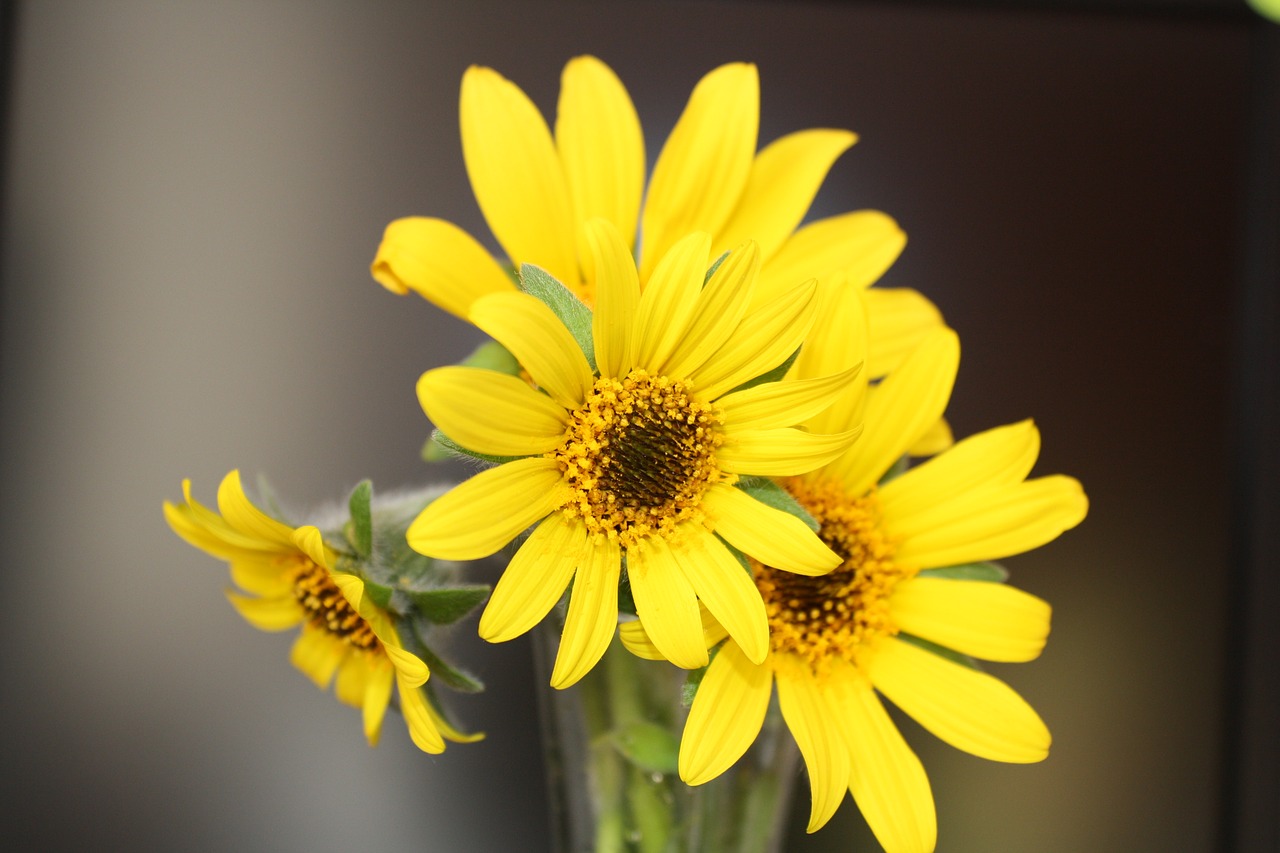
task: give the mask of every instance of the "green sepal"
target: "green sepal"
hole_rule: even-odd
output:
[[[913,635],[901,632],[896,635],[899,640],[915,646],[950,661],[977,671],[983,671],[981,665],[972,657]]]
[[[675,735],[666,728],[651,722],[641,720],[624,725],[610,734],[610,738],[615,748],[632,763],[649,772],[668,774],[677,772],[679,743]]]
[[[769,371],[743,383],[733,389],[730,393],[745,390],[769,382],[780,381],[790,369],[798,357],[801,349],[797,348],[788,358],[776,367]]]
[[[622,568],[619,579],[618,598],[618,608],[620,612],[632,615],[637,615],[637,613],[628,573],[625,554],[624,552]]]
[[[520,268],[520,286],[522,290],[538,299],[549,307],[571,333],[585,356],[593,372],[597,369],[594,352],[591,310],[560,282],[544,270],[531,264],[523,264]]]
[[[492,340],[481,344],[465,359],[461,362],[461,366],[481,368],[512,376],[520,376],[521,368],[517,359],[501,344]]]
[[[704,277],[703,287],[705,287],[726,258],[729,253],[727,250],[717,258],[708,269]]]
[[[789,492],[772,480],[766,477],[746,476],[739,479],[735,487],[768,506],[788,513],[797,517],[812,531],[816,533],[820,530],[820,524]]]
[[[883,485],[900,476],[908,470],[909,464],[909,457],[905,455],[900,458],[883,474],[878,482],[878,485]]]
[[[370,580],[365,576],[364,583],[364,589],[365,593],[376,606],[383,610],[388,610],[391,606],[391,602],[395,591],[392,587]]]
[[[406,590],[406,595],[423,618],[436,625],[450,624],[469,614],[487,598],[490,592],[489,585],[448,586],[425,590]]]
[[[344,535],[358,556],[367,558],[373,551],[373,528],[371,507],[372,489],[371,481],[367,479],[357,485],[351,494],[348,503],[350,519],[344,527]]]
[[[498,456],[480,453],[464,447],[450,438],[438,429],[435,429],[422,450],[422,456],[425,461],[438,461],[451,458],[464,457],[474,459],[492,465],[498,465],[527,457],[509,456]]]
[[[927,577],[1000,583],[1004,583],[1008,578],[1008,571],[998,563],[988,561],[954,566],[926,569],[918,572],[917,577]]]
[[[713,534],[723,547],[730,553],[749,576],[753,575],[753,570],[750,562],[746,555],[718,534]]]
[[[480,693],[485,689],[482,681],[468,672],[451,664],[435,653],[423,639],[419,621],[413,621],[413,634],[417,642],[415,651],[422,659],[429,669],[432,681],[438,681],[459,692],[470,693]]]
[[[701,683],[719,651],[723,647],[723,642],[709,649],[709,662],[707,666],[694,670],[690,670],[681,689],[681,706],[686,709],[691,707]]]

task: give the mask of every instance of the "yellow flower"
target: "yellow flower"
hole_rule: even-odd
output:
[[[878,481],[944,411],[958,366],[959,342],[951,330],[937,330],[877,388],[868,391],[862,382],[809,426],[864,421],[864,434],[850,450],[821,469],[785,481],[786,488],[820,522],[823,541],[844,558],[840,568],[817,578],[777,571],[766,559],[754,564],[754,581],[765,600],[770,624],[770,651],[763,663],[750,659],[732,637],[721,647],[702,680],[686,724],[679,757],[680,775],[692,786],[720,775],[741,756],[759,732],[775,684],[782,714],[807,763],[813,798],[809,831],[823,826],[849,790],[882,845],[889,851],[929,851],[936,845],[936,821],[931,791],[921,763],[904,741],[876,695],[883,695],[937,736],[968,753],[1003,762],[1035,762],[1046,757],[1051,738],[1042,720],[1018,694],[991,676],[934,652],[938,646],[976,658],[1003,662],[1031,660],[1039,655],[1049,631],[1050,608],[1044,601],[1000,583],[958,578],[948,567],[1011,556],[1045,544],[1083,520],[1088,504],[1078,481],[1061,475],[1026,480],[1039,452],[1039,435],[1030,420],[980,433],[879,486]],[[797,367],[798,376],[835,369],[848,361],[848,346],[833,330],[855,338],[859,323],[855,293],[823,316],[831,321],[810,338],[820,342]],[[623,625],[623,640],[634,653],[653,658],[664,657],[646,636],[642,620]],[[709,619],[709,642],[725,636]]]
[[[377,743],[394,684],[399,687],[400,705],[413,743],[429,754],[444,751],[443,737],[456,741],[473,741],[479,736],[459,733],[441,717],[421,690],[429,675],[426,663],[405,649],[389,616],[364,595],[364,582],[355,575],[334,570],[336,556],[313,525],[294,529],[264,514],[245,497],[237,470],[224,477],[218,492],[218,514],[191,498],[189,481],[183,482],[184,504],[164,503],[164,515],[173,530],[190,544],[230,564],[232,581],[244,592],[227,591],[228,600],[249,623],[264,631],[282,631],[301,625],[301,632],[291,649],[291,662],[323,690],[336,679],[336,696],[346,704],[362,709],[365,735],[372,746]]]
[[[754,64],[730,63],[711,71],[698,84],[656,161],[642,208],[645,174],[644,141],[636,111],[622,83],[601,60],[583,55],[565,65],[553,135],[536,107],[519,88],[491,68],[471,67],[462,78],[460,120],[464,161],[482,213],[513,266],[530,263],[548,271],[591,305],[598,277],[585,243],[583,225],[596,216],[609,221],[633,248],[640,233],[639,272],[646,283],[667,251],[689,232],[712,234],[712,258],[750,239],[757,243],[761,265],[754,303],[756,308],[798,282],[813,278],[863,289],[875,282],[899,255],[907,238],[893,219],[877,211],[853,211],[799,226],[833,162],[857,140],[853,132],[811,128],[784,136],[756,152],[760,110],[758,73]],[[413,291],[466,320],[472,303],[481,296],[515,289],[507,273],[477,241],[449,221],[412,216],[389,224],[371,268],[373,278],[395,293]],[[868,291],[873,334],[867,369],[874,378],[886,374],[941,317],[929,301],[912,289],[876,288]]]
[[[507,566],[479,623],[481,636],[496,643],[528,631],[550,611],[572,579],[573,588],[551,684],[563,688],[579,680],[602,656],[616,628],[618,584],[624,555],[635,606],[668,659],[687,669],[707,664],[698,607],[700,599],[754,661],[764,659],[769,641],[762,599],[741,565],[718,538],[783,570],[813,574],[831,569],[840,562],[796,516],[767,506],[733,485],[739,475],[783,476],[807,471],[837,457],[857,435],[853,430],[829,436],[790,428],[825,407],[836,390],[849,382],[857,368],[803,382],[766,382],[746,390],[733,390],[780,364],[796,349],[815,318],[815,283],[795,287],[752,311],[760,252],[751,242],[727,256],[703,287],[712,245],[709,235],[696,233],[675,244],[657,265],[642,293],[631,254],[613,225],[594,219],[585,230],[598,288],[589,342],[582,346],[548,306],[528,294],[508,291],[480,297],[471,308],[471,320],[511,351],[541,390],[511,376],[474,368],[448,366],[424,373],[417,390],[424,409],[445,435],[475,453],[517,458],[479,474],[430,504],[408,530],[409,545],[427,556],[465,561],[491,555],[529,526],[538,525]],[[593,370],[584,350],[589,347],[599,370]]]

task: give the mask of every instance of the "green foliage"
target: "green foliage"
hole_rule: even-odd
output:
[[[770,507],[792,514],[804,522],[815,533],[819,531],[820,525],[799,503],[793,496],[771,479],[751,476],[753,477],[743,477],[735,484],[737,488]]]
[[[561,283],[543,269],[530,264],[523,264],[520,269],[521,289],[546,304],[572,334],[594,372],[597,368],[594,353],[591,310]]]
[[[430,671],[432,681],[438,681],[457,691],[467,693],[478,693],[484,691],[484,684],[472,674],[452,664],[437,654],[425,640],[426,627],[418,620],[413,620],[413,635],[417,646],[414,650],[422,659]]]
[[[982,671],[982,667],[976,660],[969,656],[910,634],[904,633],[899,633],[896,638],[958,664],[977,671]]]
[[[451,624],[467,615],[486,600],[490,592],[489,585],[473,585],[450,586],[421,590],[406,590],[406,595],[420,615],[431,623],[440,625]]]
[[[506,348],[496,341],[489,341],[479,345],[468,357],[461,362],[462,366],[481,368],[513,376],[519,376],[521,369],[517,360]]]
[[[709,662],[707,666],[696,670],[689,671],[681,690],[681,705],[687,709],[692,705],[702,681],[724,642],[722,642],[709,650]]]
[[[679,743],[674,734],[665,727],[643,720],[637,720],[624,725],[611,733],[611,739],[616,749],[631,762],[647,771],[667,774],[676,772]]]
[[[422,456],[425,461],[432,462],[451,458],[464,457],[474,459],[490,465],[498,465],[525,457],[507,456],[496,456],[473,451],[457,443],[437,428],[423,447]]]
[[[703,287],[705,287],[726,258],[729,253],[726,251],[717,258],[708,269],[704,277]]]
[[[371,481],[366,479],[356,486],[349,498],[348,504],[350,513],[350,519],[344,530],[348,541],[360,557],[367,557],[371,555],[373,548],[373,528],[371,507],[372,489]]]
[[[921,570],[916,576],[1000,583],[1006,582],[1009,572],[1000,564],[990,561],[953,566]]]
[[[734,392],[748,389],[762,384],[781,380],[790,369],[798,357],[801,349],[797,348],[786,360],[771,370],[745,382],[733,389]]]

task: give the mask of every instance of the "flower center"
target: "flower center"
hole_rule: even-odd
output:
[[[836,658],[856,664],[858,656],[878,639],[898,633],[890,617],[888,599],[897,583],[915,573],[894,562],[894,549],[881,530],[878,501],[874,492],[856,499],[845,494],[837,483],[792,478],[785,487],[820,524],[819,537],[845,561],[829,574],[812,578],[753,563],[756,584],[763,596],[770,625],[772,651],[800,657],[818,676],[824,675]]]
[[[590,532],[607,534],[626,547],[647,535],[669,533],[677,523],[696,517],[701,496],[709,485],[723,479],[714,454],[722,441],[719,412],[716,407],[694,400],[686,383],[636,369],[623,378],[600,377],[585,403],[571,414],[566,442],[548,455],[555,459],[576,496],[564,509],[584,519]]]
[[[378,641],[370,625],[355,610],[332,580],[327,570],[305,557],[300,557],[298,563],[290,572],[295,597],[308,614],[309,621],[314,627],[324,630],[357,648],[366,650],[374,648]]]

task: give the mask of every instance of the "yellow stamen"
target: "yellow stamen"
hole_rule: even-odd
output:
[[[312,625],[342,639],[347,643],[357,648],[367,650],[372,649],[379,643],[370,625],[355,610],[329,576],[328,571],[308,558],[299,556],[295,565],[289,573],[295,597],[309,615],[309,620]]]

